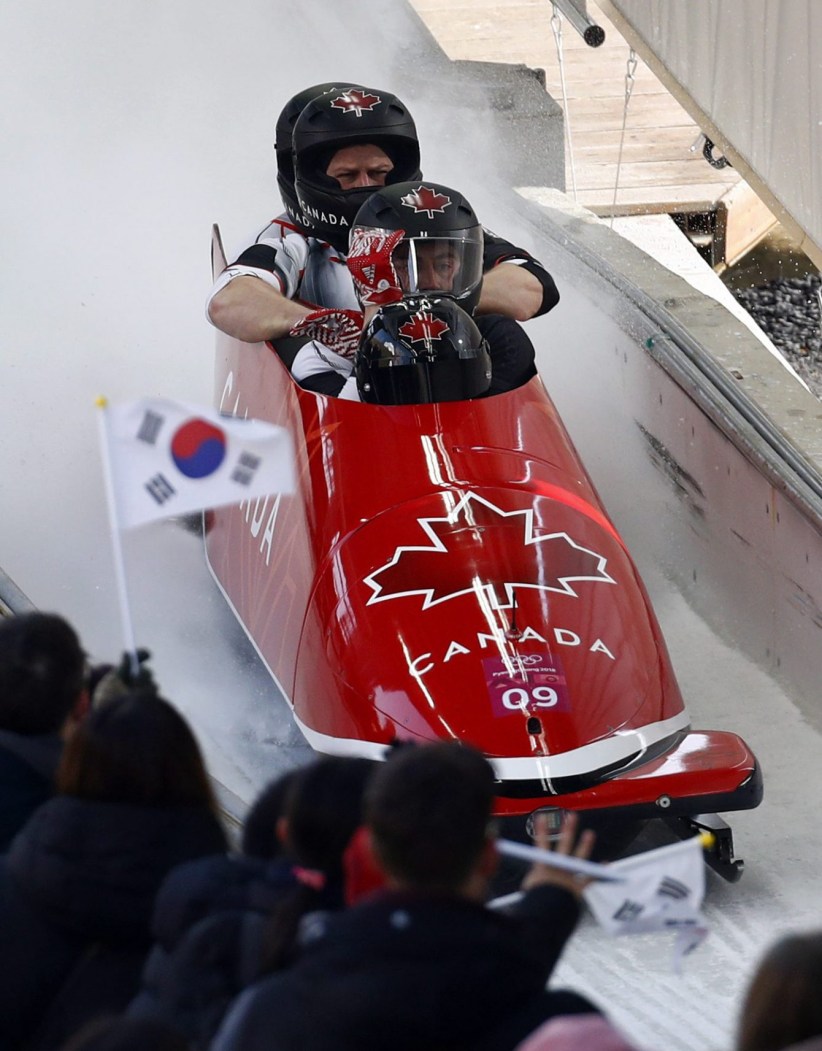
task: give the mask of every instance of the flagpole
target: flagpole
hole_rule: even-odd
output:
[[[124,556],[114,491],[108,430],[107,425],[107,412],[108,400],[101,395],[95,402],[98,409],[98,419],[102,461],[114,561],[115,577],[125,648],[130,656],[132,672],[136,678],[140,669],[135,640],[127,589]]]
[[[526,861],[542,863],[546,865],[605,882],[621,882],[625,879],[623,875],[616,873],[606,865],[543,849],[530,845],[497,837],[495,844],[499,853]]]

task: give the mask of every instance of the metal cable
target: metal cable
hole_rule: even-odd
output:
[[[571,123],[566,86],[562,40],[562,21],[556,3],[552,3],[553,13],[551,19],[551,27],[553,32],[557,50],[558,63],[563,100],[564,118],[564,128],[567,144],[570,167],[572,192],[575,203],[578,203],[576,182],[575,163],[571,129]]]
[[[631,47],[627,63],[625,82],[625,93],[621,133],[615,179],[614,193],[612,205],[612,213],[610,219],[610,225],[613,229],[617,201],[624,142],[629,104],[633,89],[638,61],[636,53]]]

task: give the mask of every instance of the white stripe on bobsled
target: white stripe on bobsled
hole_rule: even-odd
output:
[[[684,711],[668,719],[646,725],[638,729],[619,731],[612,736],[557,755],[502,758],[489,757],[498,779],[504,781],[550,780],[587,774],[625,762],[635,756],[641,759],[641,754],[673,734],[690,729],[688,713]],[[378,760],[384,759],[389,746],[373,742],[333,737],[307,727],[294,713],[295,721],[311,747],[318,752],[335,755],[360,757]]]

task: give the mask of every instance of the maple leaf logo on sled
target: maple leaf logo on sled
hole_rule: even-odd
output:
[[[352,112],[359,118],[364,111],[370,111],[382,101],[379,97],[372,94],[368,94],[359,89],[352,89],[342,92],[340,96],[331,102],[332,108],[338,108],[348,113]]]
[[[439,318],[434,318],[431,313],[421,309],[399,328],[399,334],[412,342],[425,342],[427,346],[434,340],[440,338],[444,333],[449,331],[449,326]]]
[[[450,197],[439,193],[429,187],[421,185],[416,189],[401,198],[401,203],[405,206],[412,209],[417,213],[426,212],[429,219],[433,218],[435,212],[442,214],[451,203]]]
[[[398,546],[389,560],[363,580],[372,591],[366,605],[416,595],[422,596],[422,610],[469,593],[483,603],[499,609],[513,608],[516,589],[535,589],[579,597],[572,583],[582,581],[616,583],[606,570],[607,558],[578,544],[565,532],[540,533],[533,506],[522,510],[505,511],[476,493],[467,492],[445,516],[416,519],[428,542],[416,545]],[[521,525],[521,548],[512,542],[514,535],[507,525]],[[533,545],[538,545],[538,558],[527,552]]]

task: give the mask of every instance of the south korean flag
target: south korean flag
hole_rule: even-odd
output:
[[[284,428],[259,420],[225,417],[209,408],[173,402],[167,399],[147,398],[112,406],[100,398],[103,461],[113,518],[117,528],[126,529],[162,518],[229,504],[237,504],[256,496],[293,493],[297,482],[292,438]]]
[[[611,934],[637,934],[670,930],[676,933],[675,954],[675,970],[679,970],[684,956],[698,946],[708,934],[708,927],[700,910],[705,895],[705,866],[701,836],[616,861],[608,867],[611,873],[624,878],[618,882],[595,882],[586,887],[583,893],[586,901],[597,921]]]

